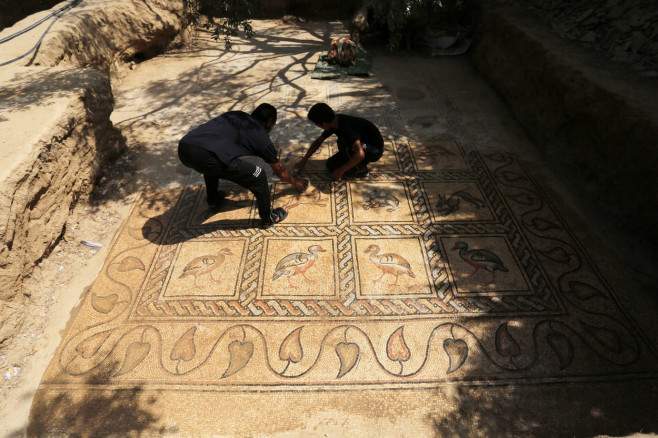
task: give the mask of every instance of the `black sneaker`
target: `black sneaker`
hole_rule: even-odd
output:
[[[288,214],[285,209],[281,208],[276,208],[272,210],[269,219],[261,219],[261,228],[266,229],[276,224],[281,222],[287,218]]]

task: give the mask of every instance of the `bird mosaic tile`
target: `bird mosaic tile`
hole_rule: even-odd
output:
[[[407,186],[404,181],[374,182],[349,182],[348,186],[351,220],[356,224],[362,224],[386,222],[395,223],[411,223],[415,222],[413,207]]]
[[[518,267],[518,263],[504,237],[494,236],[479,236],[475,238],[459,237],[440,238],[450,269],[453,284],[457,293],[481,293],[485,292],[507,293],[522,292],[531,293],[522,272]]]
[[[467,168],[459,144],[449,137],[439,137],[424,141],[417,141],[413,140],[409,142],[409,145],[414,164],[414,168],[418,171],[434,171],[438,169],[463,169]]]
[[[261,275],[262,287],[260,294],[262,298],[281,297],[317,297],[324,298],[336,296],[336,281],[335,238],[289,238],[266,238],[264,243],[267,256]]]
[[[218,242],[198,241],[185,242],[179,246],[176,255],[176,264],[172,270],[162,297],[165,299],[169,297],[192,297],[211,296],[232,297],[236,295],[238,278],[243,254],[246,243],[244,239],[224,239],[218,246]]]
[[[288,212],[288,216],[285,222],[286,225],[299,224],[319,225],[320,224],[327,225],[335,223],[335,214],[334,197],[332,193],[332,185],[327,181],[310,181],[309,187],[305,193],[301,194],[297,193],[290,185],[281,183],[274,183],[272,190],[273,203],[274,207],[282,207]]]
[[[475,182],[456,183],[436,182],[423,182],[422,187],[428,202],[433,222],[490,222],[494,220],[494,216],[486,199],[481,190]]]
[[[412,237],[393,237],[369,239],[356,237],[353,241],[356,258],[355,269],[359,279],[359,296],[367,298],[379,296],[403,298],[409,296],[433,296],[433,290],[430,277],[427,272],[427,262],[421,239]]]

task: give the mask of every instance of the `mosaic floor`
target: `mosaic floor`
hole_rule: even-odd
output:
[[[145,194],[118,236],[103,272],[85,297],[58,354],[45,376],[43,387],[61,390],[87,384],[89,376],[103,371],[105,385],[202,385],[215,391],[325,389],[352,387],[421,387],[449,381],[567,381],[573,378],[639,374],[656,369],[630,321],[621,311],[612,292],[548,199],[512,155],[498,153],[483,155],[474,152],[465,156],[457,142],[446,140],[433,144],[422,144],[390,138],[386,155],[365,181],[329,182],[321,171],[309,172],[313,185],[304,195],[295,195],[285,184],[273,183],[274,204],[286,206],[291,211],[286,223],[266,231],[253,228],[255,210],[251,194],[229,187],[230,201],[221,213],[208,214],[201,188]]]

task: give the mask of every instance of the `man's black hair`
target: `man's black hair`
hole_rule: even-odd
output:
[[[277,111],[275,107],[267,103],[260,104],[252,113],[251,116],[259,122],[264,126],[277,121]]]
[[[335,118],[335,113],[332,108],[328,105],[324,103],[317,103],[312,106],[308,113],[308,119],[316,124],[325,123],[331,123]]]

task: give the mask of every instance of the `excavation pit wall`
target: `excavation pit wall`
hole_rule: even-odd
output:
[[[77,204],[88,199],[103,171],[126,148],[125,139],[110,120],[114,102],[111,85],[113,74],[122,61],[158,54],[184,33],[183,2],[164,0],[120,0],[109,3],[102,0],[84,0],[56,19],[52,18],[33,30],[2,45],[2,62],[19,57],[36,45],[43,34],[38,51],[0,68],[0,157],[2,165],[0,176],[0,353],[11,348],[24,323],[24,310],[33,298],[23,287],[24,281],[65,235],[70,213]],[[34,14],[1,31],[0,38],[13,34],[70,3],[62,1],[51,9]]]
[[[655,226],[658,221],[658,172],[658,88],[654,80],[635,75],[627,68],[561,38],[536,17],[519,7],[485,7],[478,39],[471,54],[475,66],[505,101],[529,136],[559,173],[565,175],[571,186],[591,208],[609,217],[615,225],[647,238],[651,246],[658,247],[658,231]]]

